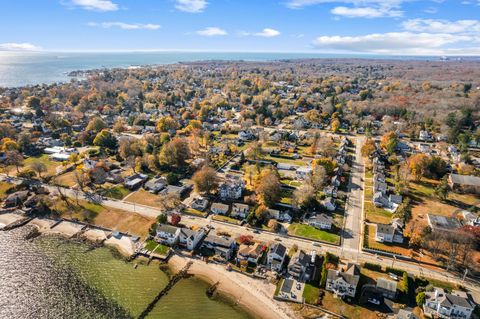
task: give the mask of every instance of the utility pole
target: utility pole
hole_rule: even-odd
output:
[[[462,284],[464,282],[468,272],[468,268],[466,268],[462,279]]]

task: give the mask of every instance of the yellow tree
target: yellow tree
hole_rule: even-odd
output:
[[[414,177],[416,181],[420,181],[421,179],[424,175],[426,171],[428,164],[428,159],[427,155],[423,154],[415,154],[410,157],[408,161],[408,165],[411,173]]]
[[[361,149],[361,153],[363,157],[370,157],[376,149],[375,143],[372,138],[368,138],[365,142]]]

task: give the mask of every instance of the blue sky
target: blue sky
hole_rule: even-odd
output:
[[[314,52],[323,53],[353,53],[415,55],[480,55],[480,0],[240,0],[28,0],[0,1],[0,50],[89,51],[157,50]]]

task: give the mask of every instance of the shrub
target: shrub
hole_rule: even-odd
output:
[[[22,171],[17,174],[18,177],[25,178],[29,178],[27,179],[33,178],[36,174],[33,170],[29,169]]]
[[[364,263],[364,268],[375,271],[381,271],[382,269],[381,265],[371,263],[367,262]],[[388,268],[387,269],[388,271]]]
[[[402,270],[397,269],[390,267],[386,267],[386,272],[388,273],[392,273],[398,276],[403,276],[405,272]]]
[[[416,302],[419,307],[422,307],[425,302],[425,293],[423,292],[419,292],[421,293],[417,294],[416,298]]]

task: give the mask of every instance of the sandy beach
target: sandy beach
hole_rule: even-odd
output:
[[[218,291],[232,297],[236,302],[261,318],[268,319],[278,319],[299,318],[287,304],[277,301],[272,298],[275,290],[275,286],[265,281],[254,279],[242,274],[232,271],[226,271],[225,265],[215,264],[206,264],[205,262],[176,255],[174,255],[169,259],[169,264],[174,271],[179,271],[189,260],[193,261],[193,264],[189,270],[190,274],[197,276],[213,284],[219,282],[218,287]]]
[[[23,216],[17,214],[11,213],[7,213],[3,214],[0,214],[0,229],[6,226],[24,218]]]

